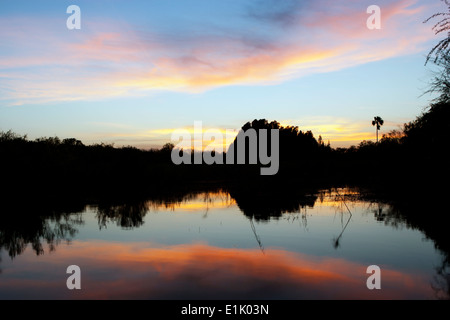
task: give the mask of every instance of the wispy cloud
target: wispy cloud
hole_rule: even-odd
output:
[[[292,0],[260,0],[252,2],[248,7],[247,12],[248,17],[258,20],[264,23],[274,24],[284,28],[286,27],[290,27],[297,24],[300,18],[302,13],[307,12],[308,7],[311,8],[312,2]]]
[[[330,141],[331,147],[348,147],[352,145],[358,145],[362,140],[373,141],[376,139],[375,130],[370,121],[355,121],[355,119],[341,117],[319,116],[314,117],[305,117],[301,119],[288,119],[280,121],[281,124],[285,126],[289,125],[294,126],[298,126],[301,131],[312,131],[317,139],[320,134],[325,142]],[[390,121],[386,121],[380,133],[380,138],[383,133],[386,133],[394,129],[399,129],[401,123]]]
[[[188,30],[165,31],[136,28],[131,22],[118,24],[111,21],[84,22],[82,30],[75,32],[62,29],[55,30],[56,21],[41,21],[25,20],[19,17],[9,17],[0,21],[0,100],[7,105],[93,99],[142,95],[161,90],[200,92],[212,88],[229,85],[267,84],[279,82],[313,73],[332,71],[377,60],[418,52],[430,34],[429,27],[421,24],[424,8],[415,5],[415,1],[405,0],[396,2],[380,1],[383,17],[383,30],[369,31],[365,25],[368,16],[364,9],[371,3],[351,1],[345,5],[331,1],[302,2],[285,0],[273,11],[274,1],[265,2],[264,6],[255,2],[242,8],[242,17],[248,20],[241,30],[232,25],[217,27],[198,20],[195,34]]]
[[[121,130],[128,127],[117,124],[101,124],[98,126],[107,128],[111,130],[96,135],[96,140],[107,142],[113,141],[117,146],[128,145],[137,145],[143,148],[159,148],[164,144],[170,142],[176,145],[179,141],[175,140],[183,133],[190,134],[191,144],[195,150],[201,150],[207,147],[212,148],[220,152],[225,151],[237,135],[240,130],[232,128],[223,128],[203,127],[195,128],[192,126],[177,128],[164,128],[148,130]]]

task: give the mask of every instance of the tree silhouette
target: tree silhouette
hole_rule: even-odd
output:
[[[432,101],[437,102],[446,102],[450,101],[450,50],[449,46],[450,42],[450,0],[441,0],[446,4],[448,8],[447,12],[442,12],[436,13],[424,21],[424,24],[437,17],[442,17],[442,19],[435,24],[432,28],[436,36],[437,35],[443,32],[447,32],[447,37],[439,41],[429,52],[426,58],[425,65],[432,59],[433,63],[437,65],[440,69],[439,71],[433,71],[434,77],[430,84],[430,89],[424,93],[439,93],[439,96]]]
[[[448,47],[450,43],[450,0],[441,0],[446,4],[448,8],[448,12],[441,12],[433,14],[433,15],[425,20],[424,23],[426,23],[435,18],[440,16],[443,17],[440,21],[435,24],[432,29],[435,33],[437,35],[442,32],[447,31],[447,37],[438,42],[430,51],[427,56],[425,64],[428,62],[433,54],[435,55],[434,62],[436,63],[441,57],[446,56],[450,53],[450,48]]]
[[[382,128],[380,127],[384,124],[384,120],[381,117],[377,116],[376,116],[372,122],[372,125],[375,126],[376,126],[376,138],[378,144],[378,131]]]

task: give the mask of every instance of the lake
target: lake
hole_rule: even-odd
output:
[[[3,215],[0,230],[0,299],[284,299],[448,299],[448,253],[443,250],[426,228],[416,224],[420,219],[410,220],[401,209],[388,203],[367,198],[351,188],[338,188],[284,196],[278,194],[273,198],[266,194],[245,195],[221,190],[185,193],[175,197],[157,197],[135,201],[86,205],[81,204],[65,207],[46,207],[41,204],[23,209],[19,203]],[[81,290],[69,290],[66,285],[68,277],[67,266],[78,265],[81,271]],[[380,268],[379,280],[381,288],[371,290],[367,287],[368,267],[374,265]]]

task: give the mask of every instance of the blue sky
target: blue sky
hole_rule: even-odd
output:
[[[430,30],[434,23],[422,24],[432,14],[446,9],[441,1],[410,0],[390,1],[370,1],[230,0],[226,1],[202,0],[159,1],[0,1],[0,130],[10,130],[34,138],[44,136],[77,137],[87,144],[103,142],[147,148],[160,146],[170,140],[170,132],[175,129],[192,127],[195,121],[203,121],[203,128],[237,129],[246,122],[258,118],[278,121],[287,125],[297,125],[302,130],[312,130],[316,137],[320,135],[334,147],[356,144],[362,140],[376,139],[371,121],[374,116],[381,116],[385,121],[382,132],[397,128],[403,123],[414,119],[426,106],[432,97],[428,95],[422,96],[431,77],[430,66],[424,67],[426,53],[440,39]],[[381,30],[370,30],[366,27],[367,7],[373,3],[381,8]],[[81,10],[81,30],[68,30],[66,7],[77,4]]]

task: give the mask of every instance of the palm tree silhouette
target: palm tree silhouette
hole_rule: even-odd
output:
[[[376,116],[372,122],[372,125],[375,126],[376,126],[376,138],[378,144],[378,132],[383,124],[384,124],[384,120],[381,117],[377,116]]]

